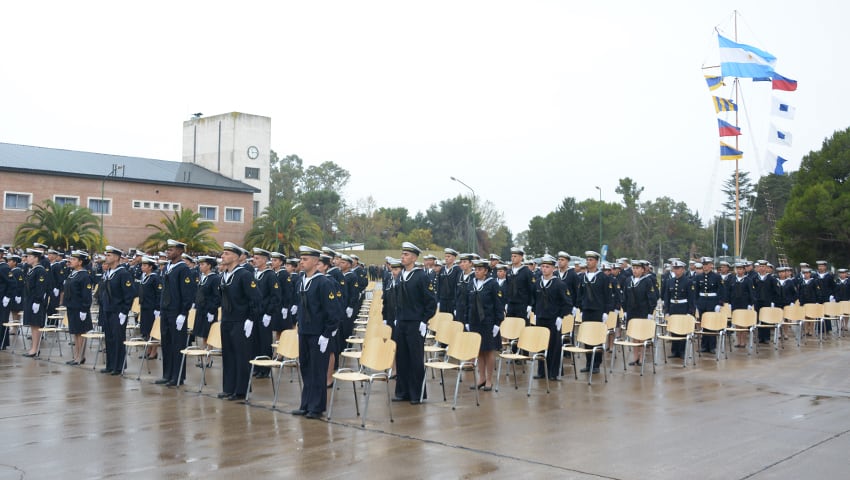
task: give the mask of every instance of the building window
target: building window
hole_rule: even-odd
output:
[[[243,222],[243,209],[241,208],[225,207],[225,222]]]
[[[147,201],[141,200],[133,200],[132,205],[134,209],[146,209],[164,211],[168,211],[168,212],[180,210],[180,203],[166,202]]]
[[[245,167],[245,179],[259,179],[260,177],[260,170],[259,168],[251,167]]]
[[[63,196],[55,195],[53,200],[56,204],[60,206],[68,204],[75,205],[79,205],[79,197],[71,196]]]
[[[27,210],[31,203],[32,194],[28,193],[9,192],[5,192],[4,209],[11,210]]]
[[[201,219],[206,220],[213,221],[217,221],[217,207],[213,206],[209,206],[199,205],[199,214]]]
[[[253,216],[252,218],[256,219],[259,215],[260,214],[259,209],[259,201],[255,201],[257,200],[253,201]]]
[[[142,201],[135,201],[134,199],[133,203],[133,207],[134,209],[138,209],[141,208]]]
[[[111,215],[111,199],[105,198],[88,198],[88,208],[95,214]]]

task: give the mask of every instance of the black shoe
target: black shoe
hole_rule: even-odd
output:
[[[418,405],[422,403],[418,399],[416,400],[411,400],[409,403],[412,405]]]
[[[230,396],[231,394],[225,392],[221,392],[217,394],[217,398],[222,399],[224,399]]]
[[[407,401],[410,399],[398,396],[394,396],[392,399],[393,402],[398,402]]]
[[[628,363],[629,366],[641,366],[641,362],[639,361],[633,361]]]
[[[297,410],[293,410],[290,412],[292,415],[299,416],[303,416],[307,415],[308,412],[305,410],[299,409],[295,409]]]
[[[29,354],[31,353],[26,353],[22,355],[25,357],[32,358],[38,356],[38,353]]]
[[[105,374],[111,373],[112,370],[107,368],[104,368],[100,370],[100,373]]]
[[[534,374],[533,379],[542,379],[546,377],[543,375],[535,375]]]
[[[74,360],[70,360],[66,362],[64,362],[68,365],[76,365],[79,363]]]
[[[552,382],[555,382],[560,381],[558,377],[549,377],[548,380]]]
[[[491,386],[486,386],[486,385],[480,388],[482,389],[480,390],[485,391],[490,391],[494,388]]]
[[[321,419],[322,417],[321,413],[313,412],[307,412],[305,416],[306,418],[311,419]]]
[[[246,396],[245,394],[234,394],[227,397],[227,400],[232,401],[245,400]]]
[[[701,353],[710,353],[710,349],[707,348],[703,348],[698,351]]]
[[[159,385],[164,385],[169,383],[169,379],[161,378],[153,382],[154,384]]]
[[[123,374],[121,373],[123,372],[115,370],[117,371],[112,371],[111,374],[113,376],[117,376]]]
[[[669,354],[667,358],[682,358],[682,356],[678,354],[671,354],[670,356]]]
[[[597,366],[596,368],[593,368],[592,371],[593,374],[597,374],[601,371],[600,370]]]
[[[476,386],[470,386],[469,388],[470,390],[481,389],[485,386],[485,382],[482,382],[482,383]]]
[[[591,369],[587,368],[582,368],[580,371],[580,373],[586,373]]]
[[[712,354],[716,354],[716,349],[713,348],[709,350],[709,353]]]
[[[257,379],[266,379],[270,377],[270,373],[268,372],[260,372],[262,373],[258,373],[255,377]]]

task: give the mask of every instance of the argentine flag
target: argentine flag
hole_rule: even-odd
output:
[[[753,78],[768,78],[773,76],[776,57],[767,52],[751,46],[734,42],[718,34],[721,66],[721,73],[723,77]]]

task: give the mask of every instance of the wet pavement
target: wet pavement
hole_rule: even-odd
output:
[[[256,380],[251,405],[220,400],[220,361],[208,373],[208,384],[200,395],[196,392],[201,370],[190,365],[187,385],[179,390],[151,384],[162,368],[158,362],[136,382],[139,360],[133,357],[126,377],[105,376],[90,368],[65,366],[66,358],[32,359],[0,351],[0,479],[81,478],[237,478],[339,478],[353,474],[367,478],[609,478],[626,479],[721,478],[846,478],[850,448],[850,375],[850,338],[832,339],[820,346],[815,340],[798,349],[791,340],[783,351],[764,347],[751,357],[740,348],[718,363],[708,354],[686,369],[679,363],[658,364],[658,373],[640,376],[637,366],[624,373],[621,361],[605,384],[602,375],[595,375],[592,387],[570,371],[546,393],[543,380],[534,380],[531,397],[526,397],[521,373],[519,391],[503,379],[501,392],[481,392],[481,407],[475,406],[470,377],[466,377],[456,411],[442,398],[437,380],[429,380],[430,399],[420,406],[393,402],[394,423],[389,423],[384,385],[376,385],[364,430],[355,414],[350,385],[337,391],[332,421],[312,420],[285,413],[298,406],[299,388],[285,373],[276,411],[271,409],[272,395],[270,380]],[[453,389],[455,375],[450,372],[447,381]]]

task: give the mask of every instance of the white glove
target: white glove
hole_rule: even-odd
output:
[[[470,326],[469,324],[465,324],[465,329],[468,333],[470,330]]]
[[[500,329],[499,325],[494,325],[493,330],[493,335],[495,338],[498,334]]]
[[[3,297],[2,300],[2,305],[3,307],[7,307],[9,305],[10,299],[9,297]]]
[[[329,341],[328,337],[320,336],[318,340],[319,349],[322,354],[326,351]]]
[[[384,325],[387,325],[388,323],[386,319],[384,319],[383,322]]]
[[[628,314],[625,312],[623,312],[623,320],[627,320],[628,318]]]
[[[243,329],[245,334],[245,338],[250,338],[253,326],[253,321],[246,319],[244,323]]]
[[[556,320],[555,324],[558,331],[560,331],[562,326],[562,317],[557,317]]]
[[[531,313],[532,309],[532,306],[527,306],[527,314]]]
[[[577,313],[578,311],[576,307],[573,307],[571,311],[571,313],[573,316],[577,315]]]
[[[186,316],[181,314],[176,317],[176,325],[178,332],[180,329],[181,331],[186,319]]]
[[[297,305],[293,305],[290,309],[290,313],[293,315],[297,314],[298,308],[298,306]]]
[[[335,329],[335,330],[331,332],[331,337],[336,337],[337,335],[338,329]]]
[[[649,314],[647,315],[647,319],[648,319],[652,320],[653,318],[653,314]]]
[[[270,323],[271,318],[270,315],[266,314],[264,314],[262,318],[262,322],[264,327],[268,327]]]
[[[347,307],[345,311],[346,313],[347,318],[351,318],[353,314],[353,308],[349,307]]]
[[[125,324],[127,317],[127,315],[123,313],[119,313],[118,315],[119,319],[119,324],[123,326]]]
[[[439,313],[440,309],[440,304],[438,301],[437,306],[437,310]]]
[[[216,316],[212,313],[207,313],[207,319],[208,323],[212,323],[214,321],[215,317]]]
[[[505,313],[507,313],[508,307],[508,306],[506,303],[504,307]]]
[[[80,312],[79,315],[79,317],[81,321],[85,321],[87,316],[87,313],[85,312]]]
[[[714,312],[715,312],[719,313],[721,309],[721,307],[722,306],[718,305],[714,307]]]
[[[749,310],[753,310],[753,305],[748,305],[747,309]]]
[[[17,297],[14,297],[16,303],[20,304],[21,302],[21,297],[19,296],[15,296]]]
[[[607,322],[608,318],[608,314],[607,313],[603,313],[602,316],[602,322]]]
[[[281,310],[282,317],[284,320],[287,319],[289,313],[288,309],[284,307]]]
[[[159,310],[155,310],[154,312],[154,316],[156,317],[160,317],[160,312]]]
[[[835,298],[832,294],[829,298],[829,302],[835,302]]]
[[[770,306],[772,307],[770,308],[774,308],[775,306],[774,302],[771,302]]]
[[[194,303],[193,302],[190,308],[190,309],[194,309],[196,308],[196,304]]]
[[[58,288],[54,288],[53,291],[53,296],[59,296],[59,290]]]
[[[426,336],[427,326],[424,322],[420,322],[419,328],[419,332],[422,337],[424,337]]]
[[[457,317],[457,310],[455,310],[457,309],[453,310],[453,312],[452,312],[454,317]]]
[[[394,320],[393,325],[395,327],[397,327],[397,320]]]
[[[40,308],[40,304],[36,303],[35,302],[32,306],[32,310],[33,314],[37,314]]]

